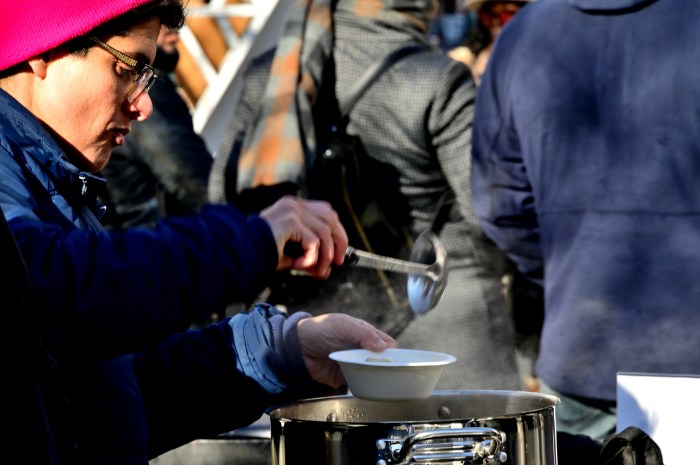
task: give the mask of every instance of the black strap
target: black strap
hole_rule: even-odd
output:
[[[454,202],[454,195],[452,189],[448,187],[448,189],[443,193],[439,199],[432,217],[430,221],[430,225],[428,229],[432,231],[437,235],[439,235],[445,223],[448,221],[452,203]]]
[[[386,57],[380,62],[375,63],[370,67],[366,71],[355,84],[345,102],[339,103],[340,109],[341,117],[347,116],[352,108],[363,94],[376,80],[376,78],[395,63],[405,57],[414,53],[425,50],[425,46],[415,45],[411,45],[396,50]]]
[[[628,464],[647,465],[663,465],[663,459],[662,452],[659,446],[645,431],[633,426],[629,426],[621,432],[606,438],[599,456],[596,465],[624,465]]]
[[[363,74],[353,87],[348,97],[345,102],[339,103],[341,115],[341,118],[345,118],[356,103],[366,91],[376,80],[381,74],[398,61],[410,55],[421,51],[426,50],[425,46],[417,45],[410,45],[394,51],[383,60],[374,64]],[[431,219],[429,229],[438,234],[447,220],[450,207],[454,200],[454,195],[450,189],[441,195],[435,213]]]

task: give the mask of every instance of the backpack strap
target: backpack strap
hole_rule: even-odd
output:
[[[429,230],[433,231],[437,235],[439,235],[444,225],[449,219],[449,214],[452,205],[455,199],[455,196],[451,188],[449,188],[443,193],[439,199],[432,217],[430,221]]]
[[[343,102],[339,102],[340,112],[341,119],[345,119],[351,110],[357,102],[372,84],[374,84],[379,76],[394,64],[400,60],[412,54],[426,50],[426,46],[416,45],[411,45],[398,49],[385,57],[382,61],[375,63],[370,67],[366,71],[355,84],[351,90],[348,98]],[[447,220],[450,207],[454,200],[454,195],[450,189],[441,195],[435,213],[431,219],[429,229],[438,234]]]
[[[349,97],[343,102],[339,102],[341,118],[346,117],[354,106],[364,93],[376,80],[380,75],[395,63],[405,57],[427,49],[423,46],[417,45],[411,45],[399,49],[386,56],[382,61],[375,63],[370,67],[366,71],[355,84],[350,92]]]

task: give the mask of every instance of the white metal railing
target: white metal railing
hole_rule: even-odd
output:
[[[187,25],[180,30],[180,40],[190,53],[206,81],[206,88],[196,102],[193,114],[194,129],[203,137],[211,153],[215,154],[221,140],[242,87],[242,81],[239,77],[250,58],[256,56],[274,45],[279,38],[286,15],[293,0],[249,0],[245,3],[227,4],[227,0],[211,0],[204,6],[188,8],[188,16],[193,17],[208,17],[214,19],[226,43],[228,49],[218,69],[208,59],[203,46]],[[233,29],[229,19],[237,17],[250,18],[247,29],[239,36]]]

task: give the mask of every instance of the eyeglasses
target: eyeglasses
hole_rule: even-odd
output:
[[[87,38],[95,43],[103,49],[111,54],[120,61],[134,69],[136,76],[128,88],[125,94],[126,100],[130,103],[134,102],[142,93],[147,92],[151,88],[157,77],[154,68],[147,64],[128,56],[92,35],[88,35]]]

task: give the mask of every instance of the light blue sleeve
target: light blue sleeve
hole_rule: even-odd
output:
[[[268,392],[274,395],[318,385],[310,378],[301,354],[301,350],[297,332],[297,325],[300,320],[311,316],[305,312],[296,312],[291,316],[268,304],[258,303],[249,312],[241,313],[230,319],[229,324],[233,333],[232,347],[236,355],[236,369],[255,381]]]

